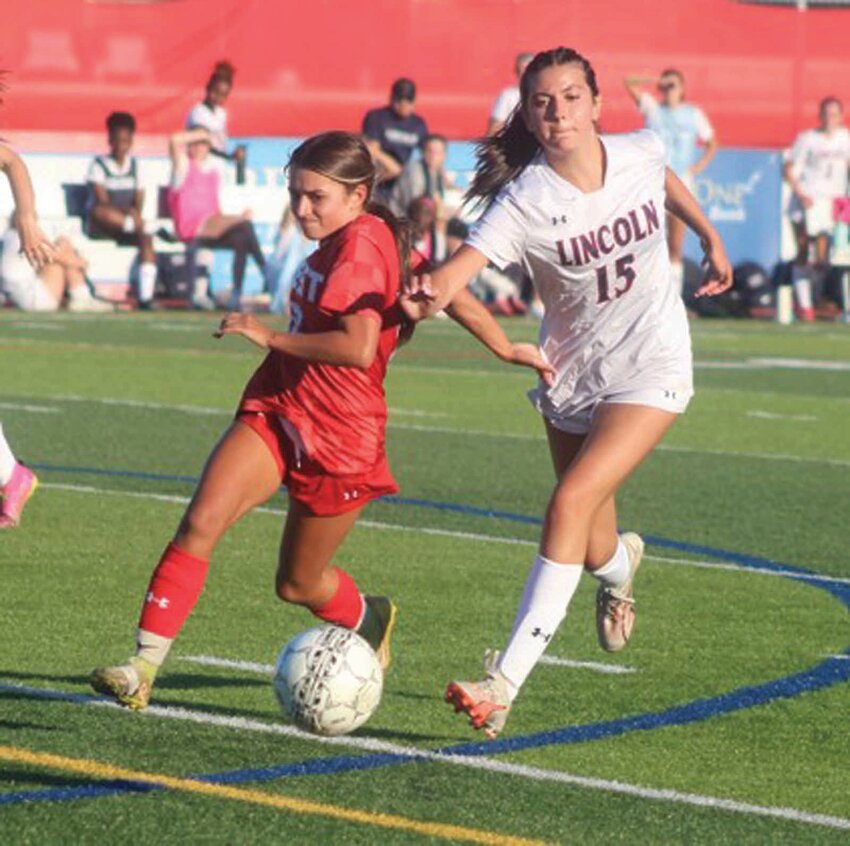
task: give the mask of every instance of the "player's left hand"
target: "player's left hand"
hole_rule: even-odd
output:
[[[703,243],[704,257],[704,273],[702,283],[695,293],[694,297],[716,296],[730,289],[733,283],[733,269],[722,242],[718,240],[710,243]]]
[[[17,222],[21,245],[21,251],[36,270],[40,270],[57,259],[54,247],[41,230],[34,218],[30,219],[19,218]]]
[[[241,335],[264,350],[269,348],[269,342],[274,332],[264,325],[253,314],[229,313],[221,320],[218,328],[212,335],[218,339],[226,335]]]
[[[550,387],[554,384],[556,373],[554,368],[545,358],[541,350],[536,345],[529,343],[513,343],[512,348],[512,356],[508,359],[510,363],[535,369],[543,383]]]

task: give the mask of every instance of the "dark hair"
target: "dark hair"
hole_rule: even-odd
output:
[[[839,98],[833,95],[822,98],[819,104],[819,114],[822,114],[828,106],[834,104],[838,106],[841,111],[843,111],[843,103]]]
[[[466,240],[469,234],[469,226],[460,218],[454,217],[449,219],[446,225],[446,236]]]
[[[666,68],[660,73],[659,78],[662,78],[666,76],[673,76],[677,77],[680,82],[684,85],[684,76],[682,72],[675,68]]]
[[[236,70],[232,63],[226,60],[221,60],[216,63],[206,85],[207,92],[214,87],[218,82],[223,82],[229,86],[232,86],[234,77]]]
[[[370,153],[359,135],[343,131],[331,131],[315,135],[305,140],[291,154],[287,168],[309,170],[340,183],[350,190],[365,184],[368,194],[364,211],[382,219],[389,227],[395,240],[399,257],[400,280],[402,285],[406,284],[410,276],[411,237],[409,223],[399,219],[384,205],[370,200],[376,177],[376,169]]]
[[[522,74],[520,81],[520,103],[500,130],[492,136],[480,140],[476,147],[476,171],[471,184],[466,193],[466,200],[478,203],[489,203],[508,183],[519,175],[539,151],[540,146],[536,138],[526,125],[522,113],[530,96],[534,77],[541,71],[549,67],[572,64],[579,65],[584,73],[585,80],[593,96],[597,97],[599,93],[595,72],[587,59],[572,48],[558,47],[537,53]]]
[[[127,112],[117,111],[109,114],[106,120],[106,127],[110,135],[119,130],[125,129],[134,134],[136,130],[136,122],[134,116]]]
[[[412,79],[406,78],[398,78],[393,84],[391,88],[391,100],[395,102],[401,100],[414,101],[416,97],[416,86]]]

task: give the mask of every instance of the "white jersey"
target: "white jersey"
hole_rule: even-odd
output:
[[[504,89],[500,92],[492,107],[490,117],[493,120],[505,123],[520,102],[520,92],[518,86],[512,86]]]
[[[819,130],[807,130],[800,133],[791,148],[786,154],[786,160],[792,163],[795,175],[802,191],[814,200],[823,199],[831,199],[845,194],[847,190],[848,168],[850,164],[850,133],[845,127],[841,127],[829,135]]]
[[[497,196],[472,232],[467,242],[500,268],[519,262],[530,275],[545,308],[540,334],[540,347],[558,374],[552,388],[540,386],[530,395],[536,407],[549,419],[566,418],[612,395],[657,389],[664,395],[686,400],[693,393],[690,339],[685,309],[671,276],[665,233],[665,147],[653,131],[601,137],[608,158],[604,186],[586,194],[554,172],[541,153]]]
[[[227,112],[223,107],[219,106],[210,107],[203,101],[194,106],[187,117],[186,128],[203,127],[209,131],[212,141],[212,147],[221,152],[226,151],[228,141]]]

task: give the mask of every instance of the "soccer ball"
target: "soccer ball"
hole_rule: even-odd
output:
[[[298,635],[285,646],[277,661],[273,682],[276,695],[283,710],[300,728],[318,735],[333,736],[350,733],[367,721],[377,708],[382,693],[383,673],[374,650],[362,637],[350,630],[326,624],[309,630]]]

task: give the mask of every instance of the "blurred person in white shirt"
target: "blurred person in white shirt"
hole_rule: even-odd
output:
[[[847,193],[848,166],[850,166],[850,133],[844,125],[843,105],[837,97],[826,97],[819,104],[819,128],[801,131],[785,155],[784,176],[792,192],[788,213],[794,229],[798,252],[792,268],[792,279],[799,318],[806,320],[814,320],[814,300],[811,283],[821,281],[829,260],[829,249],[834,224],[833,205],[835,200]],[[810,247],[814,242],[814,262],[811,261]]]
[[[515,73],[518,83],[504,88],[497,97],[492,107],[486,134],[492,135],[499,131],[506,122],[508,118],[520,102],[520,93],[518,82],[524,70],[533,58],[535,54],[528,52],[522,52],[517,55],[515,61]]]

